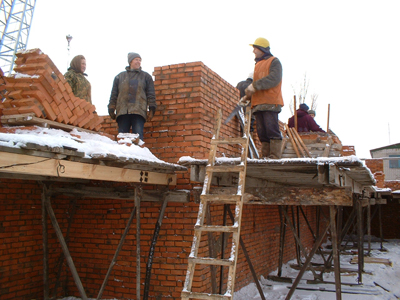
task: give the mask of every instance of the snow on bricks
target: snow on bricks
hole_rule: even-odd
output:
[[[36,117],[95,131],[102,129],[103,117],[98,116],[95,112],[95,106],[82,99],[75,97],[70,86],[50,58],[39,49],[34,49],[30,50],[17,52],[14,70],[17,73],[8,77],[4,77],[6,82],[5,87],[5,100],[0,105],[0,114],[5,116],[10,115],[31,114]]]

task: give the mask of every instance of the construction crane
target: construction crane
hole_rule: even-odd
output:
[[[9,75],[13,70],[16,53],[21,50],[26,49],[34,11],[36,0],[0,0],[0,31],[1,35],[0,46],[0,67],[3,71],[5,75]]]

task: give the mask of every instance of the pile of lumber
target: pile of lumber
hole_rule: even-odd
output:
[[[27,115],[33,115],[38,118],[95,131],[100,131],[102,127],[103,118],[97,115],[95,106],[83,99],[75,97],[70,86],[62,74],[57,68],[48,56],[38,49],[17,52],[14,70],[17,73],[7,77],[1,76],[1,79],[5,81],[5,85],[0,84],[2,93],[5,99],[0,105],[0,115],[2,115],[2,124],[7,125],[13,118],[10,116]]]
[[[302,157],[306,158],[327,157],[333,157],[346,156],[348,155],[343,155],[341,142],[337,136],[331,134],[316,132],[302,132],[298,133],[294,128],[288,128],[287,126],[286,131],[287,135],[284,139],[283,148],[282,158],[293,158]]]

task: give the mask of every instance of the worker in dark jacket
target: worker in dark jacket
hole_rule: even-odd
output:
[[[268,40],[264,38],[257,38],[253,44],[250,44],[253,48],[256,63],[253,76],[253,83],[248,86],[245,91],[246,96],[238,103],[244,105],[251,99],[251,104],[252,112],[256,118],[256,127],[258,136],[262,146],[261,150],[263,158],[276,159],[280,159],[282,155],[282,136],[280,131],[278,115],[284,105],[281,88],[282,84],[282,66],[280,60],[272,55],[270,51],[270,44]]]
[[[91,94],[91,85],[89,81],[84,77],[88,75],[85,73],[86,67],[86,58],[82,55],[76,55],[71,61],[70,66],[64,76],[66,80],[69,84],[72,90],[73,94],[77,97],[85,100],[90,103],[92,103]]]
[[[296,112],[297,116],[297,131],[300,132],[311,132],[309,131],[318,132],[325,132],[315,121],[313,117],[311,117],[308,113],[309,108],[305,103],[301,103],[303,104],[300,104],[299,108]],[[294,116],[292,116],[288,121],[288,125],[290,128],[295,127],[295,123]]]
[[[152,119],[156,110],[156,104],[154,83],[151,75],[141,70],[141,55],[132,52],[128,54],[128,61],[129,65],[124,72],[119,73],[114,79],[112,90],[108,107],[109,114],[112,119],[116,119],[119,133],[129,133],[132,128],[132,133],[137,133],[143,140],[143,131],[145,122]]]

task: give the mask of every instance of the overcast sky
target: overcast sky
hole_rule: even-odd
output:
[[[260,36],[270,40],[272,54],[280,59],[283,67],[283,93],[285,106],[279,117],[285,123],[291,115],[289,105],[293,98],[294,90],[298,91],[305,75],[309,81],[308,95],[318,94],[318,102],[316,120],[324,130],[327,126],[328,104],[330,104],[330,128],[337,134],[344,145],[354,145],[360,158],[370,158],[369,150],[400,142],[400,94],[398,90],[400,83],[400,40],[399,36],[400,22],[399,14],[400,4],[399,0],[365,1],[352,0],[342,1],[266,1],[231,1],[219,0],[186,1],[163,0],[143,1],[37,0],[27,48],[39,48],[50,57],[62,73],[66,72],[69,62],[75,55],[82,54],[86,57],[88,79],[92,85],[92,98],[99,114],[106,115],[113,78],[127,66],[127,52],[138,52],[142,57],[142,69],[152,74],[154,67],[188,62],[201,61],[233,86],[245,79],[254,67],[254,55],[249,44]],[[68,55],[66,37],[69,33],[73,37]],[[305,102],[311,104],[309,97]]]

